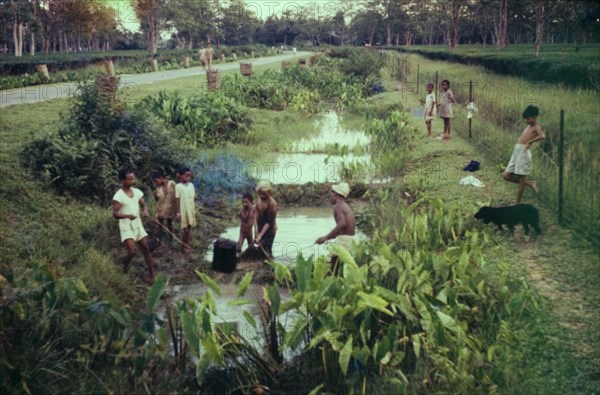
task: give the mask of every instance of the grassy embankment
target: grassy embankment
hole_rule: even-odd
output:
[[[451,80],[451,88],[461,106],[455,106],[454,126],[467,125],[465,106],[469,100],[469,81],[473,82],[473,99],[479,110],[474,116],[472,123],[472,141],[496,163],[495,167],[508,162],[514,145],[525,126],[520,114],[528,104],[534,104],[540,108],[539,120],[548,138],[533,150],[534,170],[532,176],[538,180],[540,185],[539,197],[544,204],[553,209],[556,217],[558,210],[558,195],[559,191],[558,174],[559,150],[560,109],[565,111],[564,154],[564,223],[591,241],[600,240],[600,190],[596,187],[600,182],[600,159],[597,154],[599,143],[596,130],[600,113],[597,105],[598,95],[596,91],[563,87],[542,83],[534,83],[519,78],[498,75],[478,66],[470,66],[446,62],[434,62],[413,54],[409,58],[409,89],[415,90],[418,66],[420,83],[419,90],[423,94],[427,82],[435,82],[437,71],[440,84],[443,79]],[[456,133],[465,138],[469,135],[466,127],[457,127]],[[415,96],[409,92],[404,95],[409,99]]]
[[[504,233],[493,236],[497,248],[487,251],[487,256],[496,264],[503,262],[520,275],[524,276],[539,295],[539,313],[521,322],[522,351],[527,355],[527,364],[523,368],[525,381],[511,388],[501,388],[501,393],[573,393],[588,394],[598,390],[600,379],[598,355],[600,340],[596,329],[600,324],[600,315],[597,308],[600,301],[600,260],[596,251],[572,232],[559,226],[554,211],[535,203],[538,198],[526,192],[525,202],[535,204],[540,210],[544,234],[536,240],[528,240],[517,230],[515,238]],[[421,129],[424,136],[411,153],[409,164],[402,171],[403,176],[397,195],[407,188],[431,197],[440,197],[448,204],[459,203],[470,216],[482,205],[490,203],[506,204],[513,200],[516,190],[515,185],[502,181],[497,164],[498,157],[480,149],[480,145],[468,139],[464,108],[455,105],[455,117],[453,125],[454,138],[448,142],[427,138],[424,122],[416,118],[413,123]],[[487,80],[508,78],[494,76],[479,68],[431,61],[411,56],[413,63],[419,62],[421,71],[444,70],[440,77],[464,81],[466,75],[483,77]],[[588,103],[590,93],[566,90],[547,98],[543,93],[539,97],[542,106],[554,107],[550,103],[559,103],[575,110]],[[371,99],[381,107],[399,100],[408,109],[420,107],[418,95],[390,93]],[[460,186],[457,181],[468,174],[461,169],[472,159],[481,161],[481,170],[475,173],[486,187]],[[513,144],[517,136],[516,130],[505,139],[497,126],[485,134],[499,139],[491,145],[506,141],[504,145]],[[476,133],[486,126],[493,127],[495,118],[489,121],[487,112],[481,111],[473,122]],[[394,90],[399,81],[389,77],[392,71],[388,69],[386,83],[387,90]],[[444,127],[438,119],[434,124],[434,135],[440,134]],[[394,218],[392,202],[383,218]],[[522,86],[525,82],[512,79],[511,83]],[[513,103],[514,111],[521,103]],[[510,150],[502,150],[506,155],[510,155]],[[464,88],[460,93],[464,101]]]

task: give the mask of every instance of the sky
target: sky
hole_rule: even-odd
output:
[[[290,11],[293,13],[297,10],[308,6],[314,13],[314,17],[332,16],[338,11],[344,2],[348,3],[350,1],[357,3],[361,1],[355,0],[246,0],[245,2],[248,9],[254,12],[260,19],[264,20],[274,14],[280,17],[284,11]],[[139,30],[139,23],[131,6],[129,0],[109,0],[109,4],[115,9],[123,24],[126,29],[134,32]],[[227,3],[223,0],[222,3]]]

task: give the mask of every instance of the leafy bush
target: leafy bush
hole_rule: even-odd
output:
[[[365,80],[369,78],[380,78],[380,71],[383,66],[383,61],[380,57],[365,51],[352,51],[347,59],[342,62],[340,68],[343,73],[348,76],[361,78],[361,79]]]
[[[31,259],[27,272],[3,285],[3,305],[1,311],[0,346],[3,351],[0,355],[0,384],[6,393],[61,393],[94,392],[100,382],[105,390],[123,393],[138,393],[146,390],[155,393],[169,393],[172,387],[182,388],[181,378],[165,375],[177,368],[177,358],[171,356],[169,349],[170,341],[164,321],[158,318],[157,304],[168,280],[161,274],[147,293],[146,307],[137,312],[132,312],[111,302],[94,298],[80,278],[64,276],[60,267],[51,261],[42,259]]]
[[[333,101],[339,109],[352,108],[362,101],[362,97],[370,93],[372,84],[370,79],[357,76],[346,75],[340,70],[341,61],[330,59],[321,59],[316,66],[310,67],[292,66],[284,68],[281,72],[269,70],[263,73],[246,78],[235,75],[227,75],[222,78],[221,85],[221,90],[231,97],[235,97],[239,101],[247,106],[281,111],[287,109],[311,114],[318,112],[322,101]]]
[[[116,173],[121,167],[129,166],[135,169],[139,176],[144,177],[157,168],[174,171],[182,162],[187,149],[177,142],[169,131],[161,126],[150,113],[139,109],[128,111],[118,101],[114,103],[105,98],[94,83],[79,85],[79,93],[73,100],[69,115],[65,120],[65,125],[59,130],[28,144],[21,153],[22,160],[33,171],[61,193],[68,193],[75,196],[96,199],[106,202],[111,196],[113,187],[116,182]]]
[[[366,133],[371,136],[371,153],[373,161],[379,170],[382,176],[395,176],[401,173],[409,151],[408,149],[414,142],[417,132],[415,128],[411,126],[411,122],[406,113],[394,109],[386,118],[382,119],[377,118],[373,119],[367,124]]]
[[[403,227],[387,227],[375,232],[370,241],[361,243],[347,250],[338,246],[331,247],[341,266],[338,275],[331,275],[331,261],[323,256],[317,260],[298,257],[294,275],[286,265],[273,263],[276,285],[264,287],[260,322],[246,312],[240,320],[247,326],[243,333],[232,326],[217,331],[214,324],[218,315],[212,293],[221,294],[218,285],[205,275],[198,273],[211,290],[197,300],[179,304],[185,337],[198,361],[197,379],[201,380],[210,365],[232,369],[237,388],[250,388],[257,383],[269,385],[275,381],[283,355],[299,355],[295,362],[318,370],[321,386],[334,393],[349,393],[360,387],[363,393],[381,393],[381,388],[388,388],[388,393],[426,393],[430,392],[487,393],[495,390],[496,382],[489,377],[515,384],[519,382],[519,371],[497,368],[493,362],[502,359],[504,367],[525,361],[525,354],[518,352],[518,338],[510,335],[510,322],[517,322],[537,311],[533,293],[521,284],[523,280],[502,266],[492,270],[483,251],[491,244],[488,235],[466,230],[464,216],[458,207],[447,208],[441,200],[422,199],[405,208],[390,204],[393,197],[389,190],[377,195],[373,207],[389,206],[395,211],[394,218],[403,221]],[[229,305],[241,305],[253,302],[243,298],[253,277],[250,272],[240,283],[237,294],[240,299]],[[287,287],[292,296],[283,301],[278,287]],[[256,343],[265,345],[266,353],[259,352]],[[262,339],[248,337],[247,333],[257,333]],[[285,317],[294,321],[284,326]]]
[[[251,120],[247,112],[232,99],[224,95],[216,94],[189,96],[181,96],[178,92],[170,93],[163,91],[155,95],[146,97],[138,104],[137,108],[149,111],[156,115],[167,125],[174,128],[177,137],[196,147],[212,147],[230,142],[238,142],[245,134],[249,128]]]

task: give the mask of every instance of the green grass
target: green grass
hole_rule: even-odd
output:
[[[514,271],[526,277],[539,296],[539,314],[514,325],[528,359],[526,366],[522,367],[524,382],[500,389],[501,393],[525,394],[530,393],[559,394],[563,393],[584,394],[595,393],[600,386],[600,375],[598,355],[600,340],[596,328],[600,326],[600,315],[597,308],[600,304],[600,258],[595,250],[575,233],[561,227],[557,224],[555,211],[536,204],[537,198],[526,191],[524,198],[526,202],[531,202],[540,209],[541,225],[544,234],[535,241],[526,239],[518,229],[514,237],[504,234],[495,234],[493,239],[497,247],[487,253],[495,265],[505,262]],[[516,186],[501,179],[495,155],[480,150],[480,143],[466,138],[464,123],[454,122],[454,138],[448,142],[427,138],[424,122],[416,118],[413,123],[423,131],[423,136],[411,152],[411,158],[400,184],[398,194],[402,194],[404,189],[431,197],[443,199],[446,204],[458,203],[469,217],[481,206],[487,204],[500,205],[510,204],[516,193]],[[483,182],[486,187],[462,186],[457,182],[468,174],[461,169],[473,158],[481,162],[481,170],[473,174]],[[425,62],[418,58],[422,70],[444,70],[444,74],[465,72],[464,66]],[[409,95],[401,102],[408,108],[419,106],[418,97]],[[434,134],[441,133],[442,123],[434,120]],[[491,226],[476,224],[475,226],[492,231]],[[458,112],[455,121],[463,117],[465,112]],[[382,102],[391,100],[391,92],[389,97],[381,97]],[[395,81],[391,78],[386,85],[394,85]],[[393,211],[383,217],[393,218]]]
[[[421,108],[418,98],[424,96],[425,86],[428,82],[435,82],[436,72],[440,83],[443,79],[451,80],[451,89],[459,102],[454,105],[453,134],[468,138],[468,126],[465,107],[469,100],[469,80],[474,82],[474,101],[479,110],[472,120],[472,141],[498,164],[507,164],[515,143],[526,126],[520,115],[528,104],[533,103],[540,108],[539,122],[546,134],[546,139],[542,144],[535,146],[533,151],[534,169],[533,177],[540,181],[540,200],[557,211],[558,181],[558,155],[560,120],[560,109],[565,111],[564,171],[565,177],[565,223],[574,228],[591,241],[600,238],[600,190],[596,187],[600,182],[600,157],[596,154],[600,148],[600,141],[597,137],[597,124],[598,110],[596,93],[588,90],[559,87],[525,81],[519,78],[498,75],[479,66],[470,66],[454,63],[432,61],[417,55],[409,55],[410,71],[405,91],[397,94],[407,108]],[[416,94],[417,66],[419,70],[419,95]],[[442,122],[433,122],[436,132],[441,133],[439,126]]]
[[[529,359],[523,375],[529,380],[518,387],[501,389],[501,393],[590,394],[600,385],[597,352],[600,342],[595,329],[600,325],[600,317],[596,311],[600,301],[600,260],[594,250],[579,242],[570,232],[559,227],[550,210],[541,209],[542,229],[545,234],[534,241],[527,241],[518,229],[514,238],[504,233],[493,237],[498,248],[487,253],[493,260],[492,264],[507,263],[515,272],[527,277],[540,296],[540,316],[530,317],[528,322],[516,323],[522,344]],[[509,205],[515,194],[515,185],[504,182],[495,170],[495,162],[485,157],[466,140],[456,137],[448,142],[423,138],[412,152],[413,160],[403,181],[409,189],[422,192],[428,196],[442,198],[448,204],[459,203],[467,213],[474,214],[480,206],[492,201],[494,205]],[[467,174],[461,168],[474,157],[481,161],[482,170],[474,173],[486,186],[482,189],[471,186],[460,186],[457,181]],[[492,224],[483,227],[492,231]]]

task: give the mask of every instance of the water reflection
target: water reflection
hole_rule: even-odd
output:
[[[366,148],[370,144],[370,139],[364,132],[346,129],[342,126],[340,117],[335,111],[330,111],[322,116],[320,119],[315,122],[315,128],[320,130],[320,134],[314,137],[302,139],[294,143],[291,148],[291,152],[307,153],[308,152],[323,152],[332,148],[341,149],[345,146],[350,152],[362,147]]]

